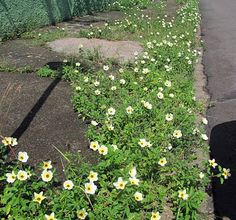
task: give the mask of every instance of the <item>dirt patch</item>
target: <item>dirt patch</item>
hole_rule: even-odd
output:
[[[74,152],[81,151],[82,155],[85,156],[87,161],[95,162],[95,161],[90,150],[88,148],[88,142],[85,136],[85,132],[88,126],[81,120],[79,120],[77,114],[73,111],[73,107],[70,101],[71,97],[71,89],[69,84],[58,79],[40,78],[33,74],[26,74],[0,73],[0,95],[0,134],[3,136],[13,136],[19,139],[19,146],[16,147],[16,154],[20,151],[27,151],[30,157],[29,162],[32,166],[44,160],[50,159],[58,170],[62,175],[63,166],[61,160],[63,158],[61,155],[53,146],[55,146],[63,152]]]
[[[111,41],[98,39],[76,38],[66,38],[64,39],[58,40],[48,43],[48,45],[53,51],[61,53],[67,55],[71,55],[75,56],[80,54],[79,48],[82,44],[83,46],[83,50],[86,51],[95,51],[97,50],[100,54],[100,55],[106,59],[115,59],[122,63],[123,62],[132,61],[135,57],[134,53],[138,51],[139,54],[143,52],[143,49],[139,43],[131,41]]]
[[[32,68],[32,69],[36,69],[43,66],[47,63],[50,62],[54,62],[62,60],[62,59],[58,54],[54,52],[49,50],[48,48],[36,46],[32,45],[30,40],[11,40],[13,41],[8,41],[4,43],[0,44],[0,61],[2,64],[3,62],[6,67],[14,67],[18,68],[28,66]]]

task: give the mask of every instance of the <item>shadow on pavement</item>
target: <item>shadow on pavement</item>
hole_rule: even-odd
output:
[[[228,217],[232,220],[236,220],[236,121],[226,122],[227,123],[220,124],[214,127],[211,132],[210,143],[211,153],[211,157],[216,159],[216,162],[224,168],[230,168],[231,172],[231,177],[222,184],[220,184],[219,178],[213,178],[212,182],[214,201],[216,219],[219,220],[224,216]]]
[[[45,90],[41,96],[32,108],[25,117],[19,126],[13,133],[11,136],[16,138],[19,139],[24,133],[30,125],[34,118],[38,112],[42,107],[47,100],[50,95],[55,88],[61,80],[61,77],[59,76],[53,80]],[[51,69],[56,70],[57,70],[63,66],[62,62],[51,62],[47,64]]]

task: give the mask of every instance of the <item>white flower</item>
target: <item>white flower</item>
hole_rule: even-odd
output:
[[[17,145],[18,143],[17,144],[17,139],[12,137],[5,137],[2,141],[2,142],[4,145],[5,146],[12,146],[12,147]]]
[[[179,190],[178,193],[179,193],[178,197],[184,200],[187,200],[189,196],[186,192],[186,190]]]
[[[173,119],[173,114],[170,113],[165,115],[167,116],[165,117],[166,121],[172,121]]]
[[[152,104],[148,103],[150,102],[145,102],[145,100],[143,103],[144,107],[150,110],[152,109]]]
[[[95,90],[95,95],[100,95],[101,93],[101,91],[99,90]]]
[[[20,170],[19,170],[17,174],[17,179],[21,181],[23,181],[27,179],[28,177],[28,175],[26,171]]]
[[[51,161],[44,161],[43,164],[43,168],[44,170],[51,169],[52,169]]]
[[[158,163],[160,166],[164,167],[166,165],[167,161],[165,157],[163,158],[161,158]]]
[[[151,71],[147,68],[144,68],[142,72],[143,74],[147,74]]]
[[[171,81],[167,80],[168,81],[164,81],[166,82],[164,83],[166,87],[171,87],[172,84]]]
[[[134,72],[136,72],[136,73],[140,70],[137,68],[138,67],[134,68]]]
[[[225,179],[229,179],[227,178],[231,176],[230,169],[223,168],[223,173],[222,174],[224,178]]]
[[[18,160],[24,163],[26,163],[29,157],[27,153],[28,152],[19,152],[18,155]]]
[[[194,128],[192,133],[195,135],[196,134],[200,132],[198,128]]]
[[[92,120],[91,123],[93,126],[97,126],[98,124],[96,121]]]
[[[14,183],[16,179],[16,175],[13,170],[11,173],[7,173],[6,176],[7,177],[6,181],[9,183]]]
[[[109,75],[109,79],[113,81],[115,78],[113,75]]]
[[[125,187],[127,183],[127,181],[124,181],[122,177],[119,177],[117,182],[113,183],[113,185],[117,188],[115,189],[119,189],[123,190]]]
[[[206,141],[208,140],[208,138],[206,134],[201,134],[201,138]]]
[[[116,111],[113,107],[111,107],[107,110],[107,114],[110,115],[115,115]]]
[[[104,65],[103,68],[104,71],[108,71],[109,70],[109,66],[108,65]]]
[[[33,201],[38,203],[41,204],[41,202],[47,197],[43,196],[43,191],[39,192],[41,193],[35,193],[34,191],[34,197]]]
[[[126,109],[127,114],[132,114],[134,110],[131,106],[128,106]]]
[[[115,152],[118,148],[118,146],[114,144],[111,145],[113,148]]]
[[[92,182],[88,182],[90,183],[86,183],[85,186],[85,193],[90,194],[95,194],[95,193],[97,189],[97,186]]]
[[[81,64],[78,62],[74,65],[76,65],[76,67],[80,67]]]
[[[201,179],[203,179],[205,175],[204,173],[200,172],[199,177]]]
[[[100,82],[99,81],[95,81],[94,83],[94,87],[95,85],[96,87],[100,85]]]
[[[143,148],[147,146],[147,142],[146,139],[140,139],[138,143],[138,144]]]
[[[208,124],[208,120],[206,118],[202,118],[202,123],[206,125]]]
[[[150,148],[152,145],[151,143],[147,141],[146,143],[146,147]]]
[[[92,151],[97,151],[99,147],[99,143],[96,141],[92,141],[90,144],[90,149],[94,150]]]
[[[169,143],[167,148],[169,149],[167,150],[170,150],[174,147]]]
[[[76,86],[75,89],[77,91],[81,91],[81,87],[80,86]]]
[[[164,94],[162,92],[158,92],[157,96],[159,99],[163,99],[164,98]]]
[[[43,181],[46,182],[50,182],[52,180],[53,176],[53,175],[52,171],[48,170],[44,170],[41,175]]]
[[[111,89],[113,91],[114,91],[118,88],[116,86],[112,86]]]
[[[178,139],[179,138],[183,137],[182,136],[182,134],[181,130],[176,130],[173,132],[173,136]]]
[[[120,73],[124,73],[124,69],[120,68],[119,71]]]
[[[64,189],[69,190],[70,190],[74,187],[74,183],[70,180],[68,180],[64,182],[63,185]]]
[[[48,220],[57,220],[55,217],[55,215],[53,211],[50,215],[46,215],[45,213],[45,219]]]
[[[124,79],[121,79],[120,82],[120,84],[124,85],[126,82]]]
[[[132,177],[135,177],[137,173],[136,167],[134,167],[129,171],[129,175]]]
[[[152,212],[151,220],[160,220],[161,218],[161,216],[159,212]]]
[[[77,212],[77,216],[78,218],[83,220],[86,219],[86,218],[88,214],[85,210],[86,209],[83,209]]]
[[[173,98],[174,96],[173,92],[172,94],[171,92],[169,95],[170,98]]]
[[[112,124],[108,124],[107,127],[109,131],[113,131],[114,130],[114,126]]]
[[[107,155],[108,151],[108,148],[106,146],[102,145],[101,148],[100,146],[98,150],[99,154],[103,155]]]
[[[142,193],[138,192],[137,191],[134,195],[135,200],[138,201],[142,201],[143,199],[143,197]]]
[[[140,180],[135,177],[130,177],[129,180],[132,186],[133,185],[139,185]]]
[[[215,168],[218,164],[215,162],[215,159],[211,159],[213,160],[208,160],[209,163],[211,167]]]
[[[88,77],[84,77],[84,81],[86,84],[89,80],[89,78]]]
[[[90,181],[91,182],[97,181],[98,179],[98,173],[96,172],[90,171],[88,178]]]

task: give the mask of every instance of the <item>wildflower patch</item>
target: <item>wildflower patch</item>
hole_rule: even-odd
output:
[[[158,220],[165,216],[165,210],[171,210],[175,219],[201,219],[198,210],[205,198],[205,189],[210,182],[210,177],[218,177],[222,182],[230,177],[230,170],[222,167],[214,159],[202,161],[202,165],[194,163],[197,159],[194,153],[196,148],[208,150],[207,142],[204,126],[208,121],[204,118],[197,124],[196,115],[202,112],[202,106],[195,100],[193,85],[193,76],[194,66],[198,57],[196,33],[200,20],[197,0],[180,0],[180,9],[176,12],[177,16],[169,20],[165,14],[165,2],[153,6],[158,13],[157,19],[151,18],[142,14],[140,8],[130,12],[127,19],[118,23],[109,24],[102,30],[93,30],[94,36],[98,35],[102,38],[111,37],[115,32],[138,35],[144,49],[143,54],[134,53],[135,61],[129,65],[117,64],[107,61],[100,63],[96,70],[92,71],[77,60],[73,62],[65,60],[60,76],[69,81],[73,89],[72,101],[75,109],[82,118],[90,122],[86,135],[90,142],[88,147],[91,151],[96,153],[99,160],[97,164],[91,165],[82,159],[79,153],[63,155],[69,164],[64,168],[65,179],[63,183],[58,182],[56,172],[50,161],[44,161],[35,169],[27,165],[29,155],[25,152],[19,152],[19,157],[14,166],[4,166],[4,170],[0,167],[3,189],[1,197],[2,206],[0,210],[6,218],[25,219],[117,219]],[[7,150],[18,153],[16,144],[17,140],[5,138],[1,147],[2,155],[5,155]]]

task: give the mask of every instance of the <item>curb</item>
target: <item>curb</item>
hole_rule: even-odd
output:
[[[195,80],[194,84],[195,90],[196,100],[202,103],[206,112],[207,109],[209,104],[210,97],[206,90],[207,81],[207,77],[204,73],[203,56],[204,51],[202,47],[198,47],[197,50],[199,53],[198,60],[195,66],[194,75]],[[204,201],[199,210],[198,210],[200,214],[202,220],[213,220],[215,219],[214,212],[214,208],[213,197],[210,195],[206,193],[206,201]],[[208,159],[210,158],[209,154],[207,155],[203,150],[199,151],[196,151],[198,161],[202,161],[204,159]],[[197,41],[201,43],[201,28],[199,25],[196,36],[197,36]]]

